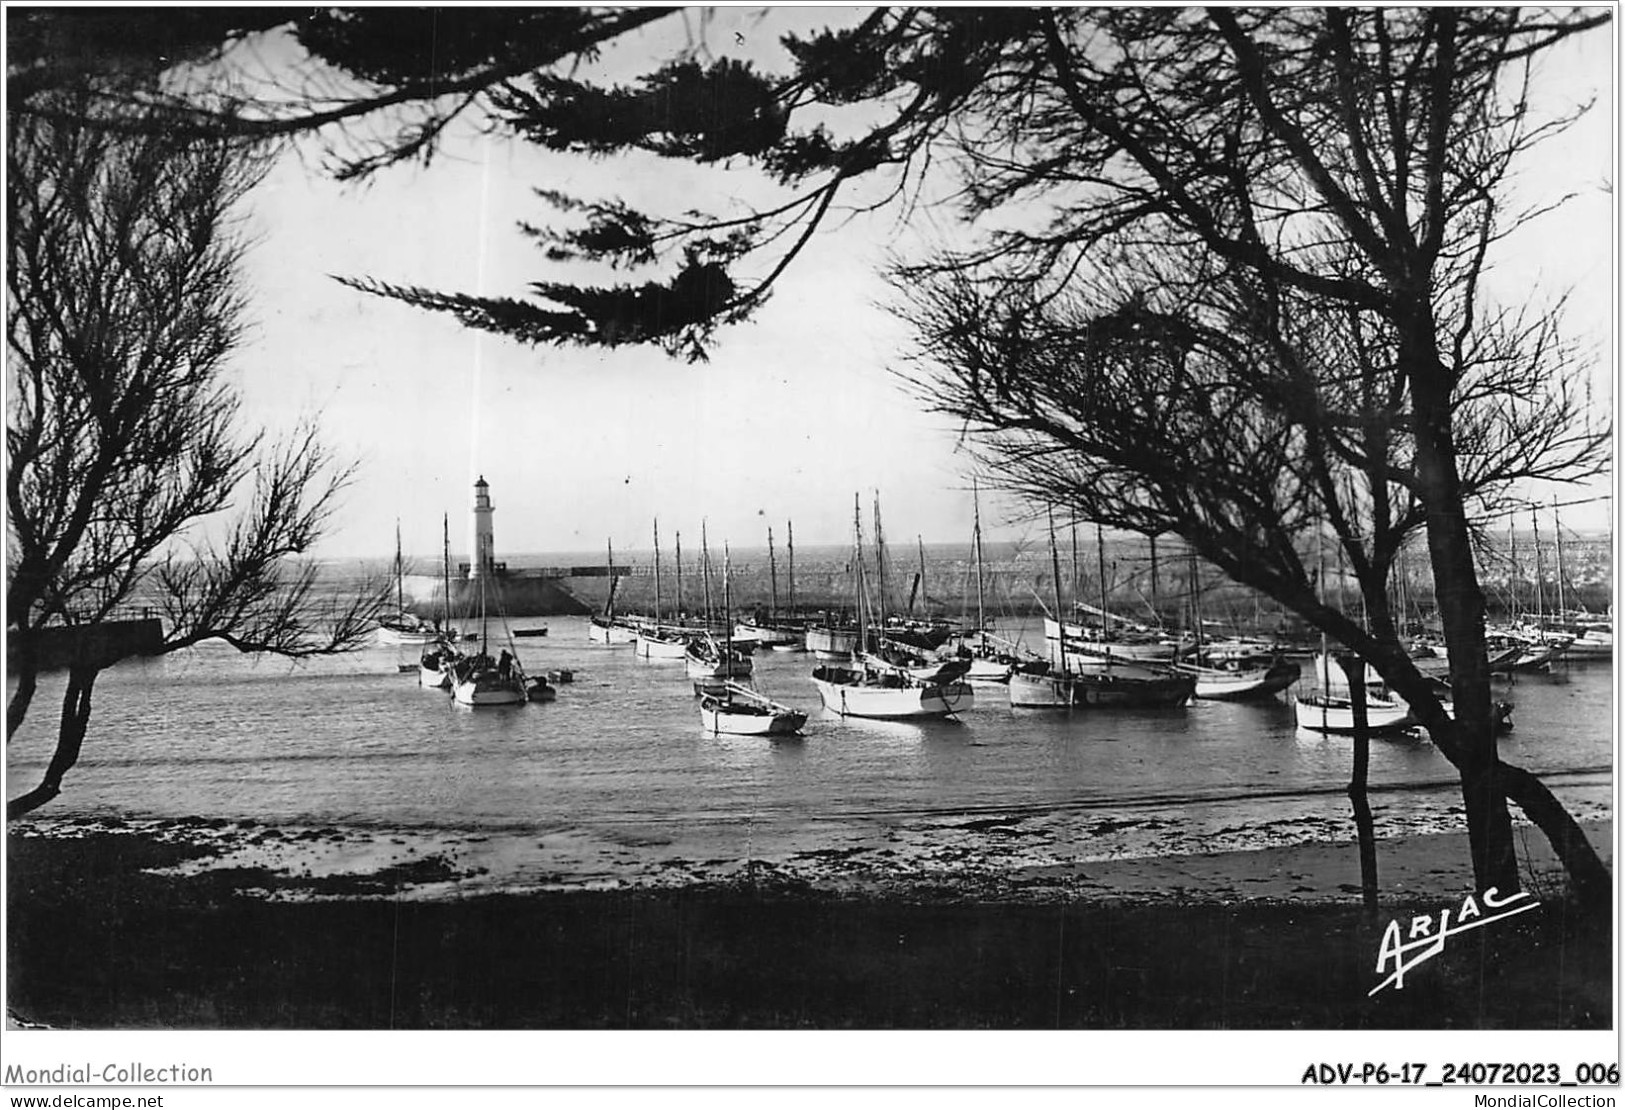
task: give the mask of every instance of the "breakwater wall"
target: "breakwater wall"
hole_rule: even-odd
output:
[[[1167,560],[1153,573],[1146,559],[1116,558],[1107,563],[1104,592],[1092,559],[1077,569],[1063,560],[1059,586],[1063,608],[1076,601],[1103,606],[1134,619],[1183,626],[1188,618],[1193,583],[1185,560]],[[601,613],[609,594],[610,568],[604,565],[553,565],[506,569],[494,579],[501,594],[501,610],[511,617]],[[885,601],[890,612],[954,619],[975,617],[977,599],[975,561],[958,557],[888,565]],[[1049,556],[1030,553],[982,565],[983,610],[991,619],[1031,617],[1054,609],[1056,588]],[[1203,619],[1235,627],[1294,630],[1300,622],[1247,587],[1216,579],[1211,569],[1199,577]],[[797,559],[793,582],[793,607],[802,613],[851,609],[853,588],[851,559]],[[786,565],[764,559],[731,563],[729,589],[735,613],[766,612],[776,604],[781,613],[792,608],[792,581]],[[674,615],[679,607],[690,616],[704,612],[707,581],[699,566],[686,560],[680,582],[671,561],[662,563],[659,589],[662,614]],[[657,581],[652,562],[640,561],[614,566],[617,611],[653,613]],[[1492,571],[1483,579],[1492,620],[1534,610],[1535,582],[1497,577]],[[409,574],[405,581],[409,607],[423,617],[437,616],[444,607],[442,577]],[[1612,582],[1567,580],[1565,605],[1604,613],[1612,603]],[[1432,586],[1421,566],[1407,567],[1407,610],[1415,620],[1433,610]],[[467,616],[477,609],[477,590],[465,577],[452,578],[452,617]],[[709,586],[714,610],[722,607],[721,567],[714,560]],[[872,599],[878,602],[878,575],[872,560],[864,570]],[[1343,592],[1352,613],[1358,610],[1358,589],[1350,579]],[[1544,582],[1546,609],[1556,608],[1556,582]]]
[[[55,670],[78,666],[101,668],[132,656],[156,654],[163,646],[163,625],[157,617],[79,625],[42,627],[34,632],[37,665],[43,670]],[[18,634],[14,632],[7,639],[8,665],[15,666]]]

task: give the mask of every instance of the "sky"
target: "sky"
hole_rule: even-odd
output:
[[[527,282],[562,275],[513,229],[519,220],[544,221],[551,211],[530,192],[535,187],[707,207],[748,199],[761,187],[747,171],[727,176],[646,158],[588,159],[540,153],[519,142],[481,139],[466,128],[451,136],[431,166],[388,169],[364,185],[339,185],[320,172],[314,147],[282,161],[252,197],[245,227],[255,240],[246,273],[256,325],[235,369],[252,417],[275,429],[316,413],[333,445],[362,464],[317,557],[372,557],[392,553],[398,524],[408,555],[438,555],[442,514],[450,514],[453,551],[465,551],[473,481],[482,475],[490,483],[498,554],[648,549],[657,517],[664,546],[679,532],[696,550],[703,521],[713,546],[761,547],[771,526],[780,545],[791,521],[798,546],[850,542],[854,493],[868,509],[879,496],[890,541],[968,542],[972,528],[968,462],[948,421],[921,412],[892,374],[908,336],[881,304],[888,293],[876,270],[888,250],[909,248],[919,230],[890,213],[862,218],[819,235],[781,279],[770,302],[747,323],[721,330],[709,363],[689,364],[646,348],[530,347],[464,329],[451,318],[350,290],[329,275],[363,276],[441,290],[523,295]],[[1573,328],[1599,349],[1595,405],[1612,406],[1612,147],[1609,36],[1601,33],[1549,64],[1547,88],[1561,101],[1599,92],[1601,106],[1525,171],[1530,195],[1576,191],[1567,207],[1506,245],[1505,297],[1522,297],[1530,287],[1573,288]],[[740,41],[770,62],[784,17],[815,24],[824,9],[782,10],[760,25],[742,9],[723,8],[706,40]],[[694,26],[668,19],[604,62],[632,69],[680,47]],[[1022,509],[983,492],[982,519],[989,540],[1032,534]],[[1566,529],[1607,528],[1608,507],[1600,502],[1563,510]],[[1557,495],[1570,501],[1603,492],[1599,486]],[[276,52],[260,46],[262,65],[280,65]],[[1530,491],[1545,504],[1554,491]]]

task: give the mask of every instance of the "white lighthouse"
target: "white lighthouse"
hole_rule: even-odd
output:
[[[474,485],[475,497],[472,526],[471,561],[469,569],[469,578],[492,575],[494,567],[493,507],[489,494],[489,487],[482,474]]]

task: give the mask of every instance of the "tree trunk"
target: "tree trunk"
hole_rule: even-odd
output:
[[[101,668],[75,665],[69,669],[69,681],[64,697],[57,746],[40,785],[7,803],[7,820],[14,819],[42,806],[59,795],[63,778],[76,763],[81,751],[92,709],[92,692]]]
[[[1348,790],[1356,824],[1361,872],[1363,903],[1366,910],[1374,914],[1378,908],[1378,879],[1373,817],[1368,798],[1369,746],[1370,742],[1364,677],[1365,661],[1357,655],[1339,654],[1338,660],[1348,678],[1354,731],[1353,740],[1354,748],[1352,772]]]
[[[1472,542],[1462,495],[1453,434],[1450,378],[1439,361],[1425,295],[1420,298],[1421,313],[1401,320],[1401,354],[1412,388],[1417,480],[1426,515],[1428,547],[1450,666],[1455,737],[1476,887],[1481,891],[1493,887],[1505,894],[1520,889],[1510,817],[1495,774],[1498,758],[1484,630],[1485,604],[1474,563]]]
[[[1548,840],[1567,873],[1577,899],[1587,908],[1608,913],[1612,903],[1612,883],[1609,871],[1578,824],[1562,804],[1535,774],[1497,759],[1490,786],[1499,796],[1516,804]],[[1377,667],[1392,689],[1409,703],[1442,755],[1460,770],[1463,742],[1458,726],[1446,714],[1413,663],[1404,658],[1384,657]],[[1462,774],[1465,791],[1467,774]]]
[[[1613,903],[1613,886],[1609,869],[1604,865],[1581,828],[1562,804],[1536,775],[1522,768],[1499,762],[1496,766],[1494,787],[1518,806],[1547,838],[1566,871],[1576,898],[1587,911],[1597,913],[1605,918],[1611,911]]]
[[[33,663],[31,649],[19,647],[18,685],[8,703],[8,712],[6,736],[8,743],[16,736],[25,719],[37,688],[38,669]]]

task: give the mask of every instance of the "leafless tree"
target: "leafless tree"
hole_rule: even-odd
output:
[[[11,383],[7,436],[7,610],[17,687],[8,706],[7,743],[18,735],[39,684],[41,630],[50,626],[97,624],[137,599],[166,617],[162,652],[220,637],[241,650],[299,657],[353,648],[370,626],[381,593],[366,588],[348,598],[323,598],[314,567],[289,565],[314,542],[351,474],[307,424],[279,445],[243,428],[241,405],[225,376],[228,359],[242,341],[246,306],[236,276],[244,245],[230,221],[232,206],[258,178],[262,165],[225,142],[176,139],[158,125],[126,138],[92,127],[12,117],[8,122],[8,349]],[[8,803],[8,817],[27,812],[56,797],[85,740],[96,677],[117,658],[89,653],[69,666],[54,755],[39,786]]]
[[[1051,11],[1036,15],[1043,61],[1011,61],[1004,80],[979,88],[970,111],[987,121],[998,104],[1025,103],[1027,127],[995,130],[1002,142],[965,143],[973,214],[1025,197],[1054,196],[1052,223],[1018,225],[922,272],[997,271],[996,283],[1053,297],[1094,275],[1119,282],[1123,297],[1085,306],[1102,327],[1206,325],[1210,352],[1243,343],[1220,362],[1273,364],[1277,425],[1235,421],[1258,439],[1241,456],[1257,469],[1241,499],[1261,498],[1264,475],[1304,495],[1295,507],[1273,496],[1261,503],[1294,529],[1322,520],[1338,528],[1363,589],[1381,595],[1398,541],[1414,523],[1424,528],[1451,665],[1453,718],[1418,690],[1390,651],[1343,630],[1408,697],[1460,772],[1478,885],[1515,890],[1519,879],[1505,797],[1509,792],[1548,833],[1589,897],[1601,901],[1601,867],[1549,794],[1498,759],[1490,696],[1483,597],[1473,559],[1471,506],[1504,479],[1585,465],[1601,442],[1576,431],[1550,358],[1551,320],[1523,328],[1486,306],[1482,277],[1498,241],[1537,212],[1506,212],[1511,170],[1572,117],[1532,118],[1528,102],[1532,59],[1558,39],[1595,23],[1591,15],[1478,9],[1216,9],[1117,10],[1082,21]],[[1250,397],[1203,387],[1172,411],[1221,413]],[[1207,319],[1187,305],[1211,291],[1231,304]],[[1286,575],[1271,592],[1285,600],[1302,589],[1302,576]],[[1339,450],[1343,474],[1370,476],[1363,489],[1324,465]],[[1279,537],[1243,536],[1251,546],[1279,546]],[[1120,482],[1117,497],[1131,504],[1137,493]],[[1314,599],[1300,596],[1293,607],[1314,612]],[[1178,433],[1203,458],[1188,426]],[[1172,351],[1192,344],[1174,333]]]
[[[903,282],[899,310],[915,329],[918,347],[907,376],[924,403],[964,424],[968,449],[996,484],[1039,505],[1059,505],[1102,523],[1144,534],[1177,533],[1230,578],[1264,592],[1369,661],[1428,724],[1452,763],[1461,758],[1461,743],[1433,690],[1402,648],[1388,580],[1405,540],[1424,528],[1405,383],[1380,324],[1355,314],[1325,312],[1312,297],[1289,296],[1268,315],[1243,291],[1183,283],[1178,311],[1120,292],[1126,276],[1120,269],[1085,296],[1077,289],[1052,297],[955,272]],[[1605,463],[1606,432],[1583,430],[1570,380],[1577,367],[1551,339],[1557,323],[1549,314],[1536,324],[1486,329],[1479,352],[1461,370],[1456,422],[1460,430],[1463,496],[1480,510],[1497,503],[1512,484],[1531,477],[1559,480],[1593,474]],[[1504,768],[1507,789],[1562,846],[1573,870],[1608,885],[1578,829],[1544,788],[1516,768]],[[1344,556],[1361,596],[1360,620],[1326,595],[1312,537],[1322,534]]]

